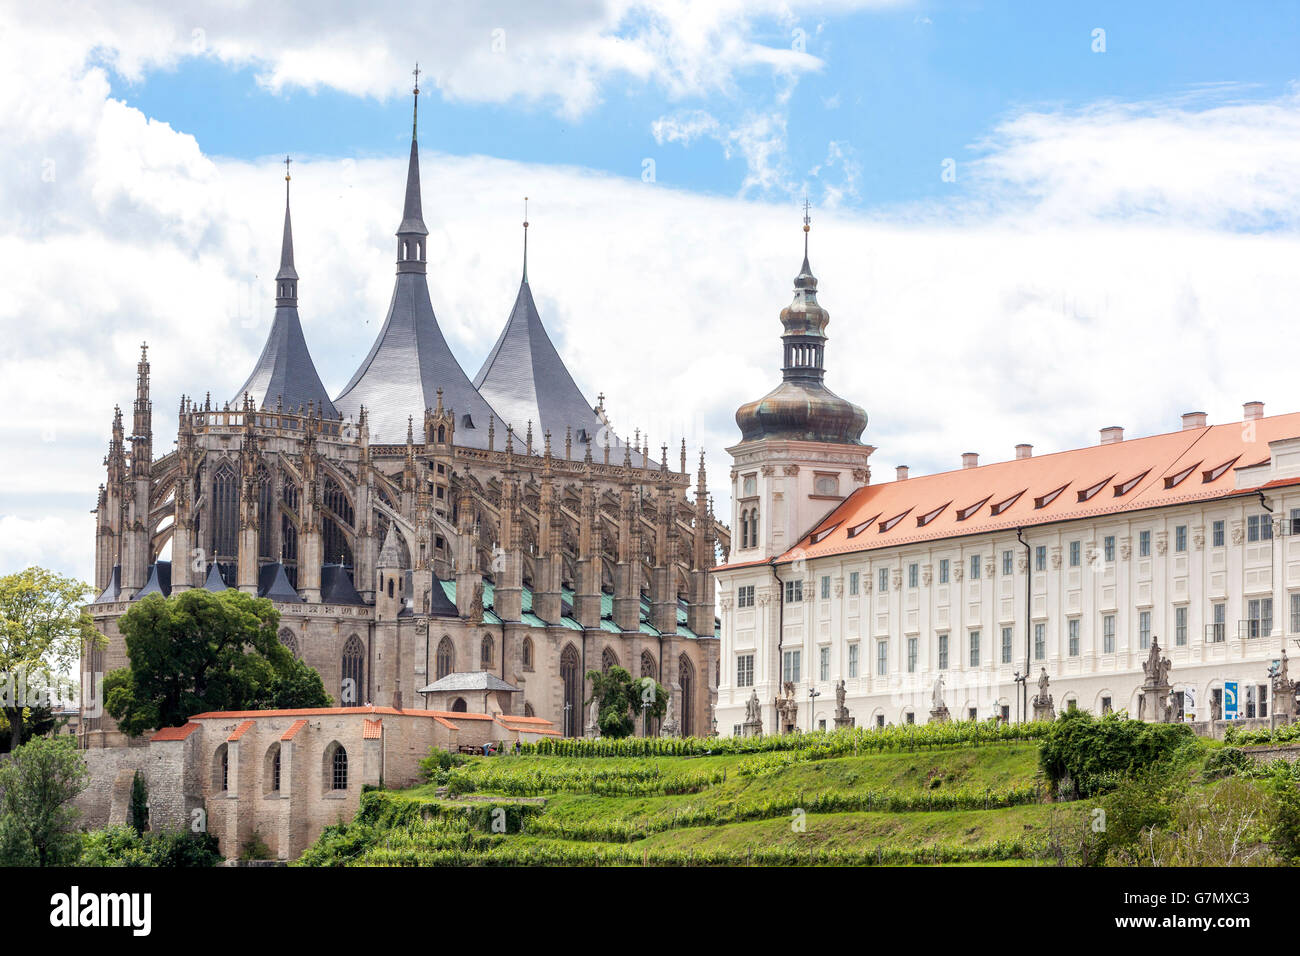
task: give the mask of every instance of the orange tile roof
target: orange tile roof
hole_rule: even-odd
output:
[[[230,735],[227,739],[230,742],[236,742],[243,736],[246,731],[255,726],[255,720],[246,720],[237,727]]]
[[[292,740],[297,733],[309,722],[305,719],[298,719],[282,734],[281,741],[287,741]]]
[[[187,739],[190,734],[202,726],[191,721],[180,727],[165,727],[158,730],[150,737],[150,741],[177,741]]]
[[[814,558],[1136,511],[1255,493],[1257,488],[1235,488],[1235,470],[1257,463],[1269,442],[1300,436],[1300,412],[1203,427],[866,486],[856,490],[775,563],[786,564],[798,557]],[[722,565],[717,571],[744,565]]]
[[[493,719],[490,715],[475,713],[438,711],[415,709],[400,709],[370,705],[359,707],[311,708],[205,712],[191,716],[189,720],[228,719],[273,717],[298,717],[368,715],[435,717],[489,721]]]
[[[380,739],[382,736],[382,719],[377,718],[373,719],[366,718],[363,722],[362,739]]]
[[[499,715],[495,718],[497,723],[511,731],[556,736],[562,735],[552,722],[541,718],[506,715]]]

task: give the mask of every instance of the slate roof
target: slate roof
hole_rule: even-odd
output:
[[[607,426],[576,384],[545,329],[535,303],[526,273],[507,323],[472,383],[514,429],[516,435],[524,435],[531,420],[535,437],[550,431],[553,443],[561,440],[569,427],[579,457],[585,440],[591,439],[593,456],[602,456]],[[622,461],[624,443],[610,431],[611,460]],[[630,457],[636,467],[654,467],[634,448]]]
[[[453,672],[418,690],[417,693],[424,694],[445,692],[498,691],[517,693],[520,689],[492,673],[484,671]]]
[[[475,388],[449,348],[432,308],[423,261],[400,261],[387,316],[371,350],[333,404],[343,416],[358,420],[362,405],[367,409],[371,442],[392,444],[405,442],[409,416],[422,423],[424,410],[438,406],[437,391],[442,388],[442,405],[455,413],[455,441],[459,446],[487,448],[490,417],[501,418]],[[422,243],[427,233],[421,213],[418,147],[413,133],[402,221],[397,236]],[[505,448],[505,428],[497,427],[497,448]]]
[[[326,564],[321,567],[321,603],[334,604],[363,605],[365,602],[355,588],[352,578],[345,566],[340,564]]]
[[[285,603],[300,603],[304,601],[289,581],[283,563],[276,562],[263,565],[259,570],[259,578],[258,595],[276,602]]]
[[[95,603],[106,603],[118,601],[122,592],[120,581],[121,575],[121,570],[120,565],[115,565],[112,570],[108,584],[96,599]]]
[[[210,567],[204,582],[202,588],[210,591],[217,592],[230,589],[223,577],[219,566],[215,561]]]
[[[307,347],[297,309],[296,283],[298,278],[294,266],[290,214],[286,187],[286,201],[281,263],[276,279],[278,287],[282,279],[290,281],[293,295],[288,297],[277,296],[277,307],[264,348],[252,372],[231,402],[232,408],[241,405],[247,393],[259,409],[275,408],[279,401],[286,411],[311,403],[325,418],[339,418],[338,414],[321,381]]]
[[[150,594],[158,594],[165,598],[170,595],[171,583],[171,561],[159,561],[154,564],[150,564],[146,584],[133,596],[132,600],[138,600]]]

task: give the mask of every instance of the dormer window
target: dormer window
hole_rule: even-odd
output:
[[[1068,483],[1052,491],[1035,499],[1035,508],[1040,509],[1050,504],[1059,497],[1068,486]]]
[[[885,533],[890,530],[909,514],[912,509],[909,509],[885,521],[880,523],[879,529],[881,533]]]
[[[879,519],[880,515],[878,514],[869,519],[851,527],[847,531],[847,537],[852,538],[863,532],[873,523]]]
[[[990,495],[975,503],[964,508],[959,509],[956,513],[958,521],[964,521],[976,513],[983,505],[989,501],[992,496]]]
[[[1220,477],[1239,460],[1240,455],[1231,459],[1214,468],[1204,471],[1202,478],[1203,483],[1210,483],[1216,480]]]
[[[917,527],[924,527],[940,515],[952,502],[948,502],[932,511],[917,518]]]
[[[837,523],[827,528],[817,532],[810,536],[810,544],[817,544],[826,538],[839,526],[839,521]]]
[[[460,423],[460,427],[474,430],[475,426],[469,413],[462,415]]]
[[[1000,502],[993,505],[990,512],[992,516],[998,516],[1010,508],[1024,494],[1023,490]]]
[[[1164,488],[1167,490],[1175,487],[1188,477],[1194,471],[1200,466],[1201,462],[1196,463],[1173,475],[1164,477]]]
[[[1119,497],[1125,495],[1137,485],[1140,481],[1144,479],[1149,472],[1149,469],[1129,479],[1115,485],[1114,492],[1114,497]]]
[[[1080,503],[1088,501],[1111,481],[1116,476],[1112,475],[1089,487],[1081,490],[1077,494],[1078,502]]]

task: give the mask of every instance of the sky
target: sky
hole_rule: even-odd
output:
[[[283,199],[283,156],[293,155],[293,218],[303,328],[326,387],[336,395],[372,344],[388,303],[410,128],[412,68],[420,63],[420,136],[431,297],[450,345],[472,377],[504,324],[519,284],[523,196],[529,196],[529,277],[544,323],[587,397],[603,393],[616,430],[705,451],[720,514],[729,513],[727,448],[739,439],[733,412],[779,381],[779,320],[802,256],[801,202],[811,202],[810,258],[830,317],[827,385],[868,410],[873,480],[954,469],[965,451],[1004,461],[1022,441],[1043,453],[1097,442],[1100,427],[1122,424],[1130,437],[1177,429],[1182,411],[1207,411],[1211,422],[1239,419],[1244,401],[1264,400],[1268,414],[1300,408],[1288,361],[1300,285],[1300,6],[1288,3],[1033,3],[900,0],[488,3],[192,3],[0,3],[0,404],[0,574],[35,563],[89,579],[93,554],[93,509],[115,403],[129,412],[140,343],[151,345],[156,453],[169,450],[181,394],[227,400],[251,370],[271,322]]]

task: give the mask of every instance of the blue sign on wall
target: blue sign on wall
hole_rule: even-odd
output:
[[[1238,719],[1239,714],[1238,707],[1238,682],[1234,681],[1225,681],[1224,686],[1224,702],[1223,715],[1225,720],[1233,720]]]

